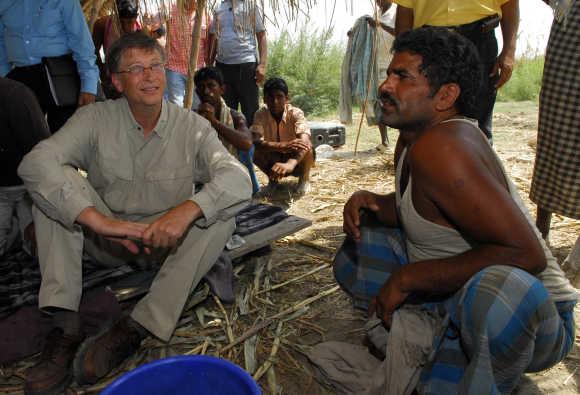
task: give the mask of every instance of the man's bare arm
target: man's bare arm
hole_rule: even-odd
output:
[[[360,238],[360,212],[364,209],[373,212],[382,223],[388,227],[397,227],[399,226],[395,203],[395,194],[391,193],[386,195],[381,195],[368,191],[362,190],[354,193],[349,199],[345,205],[343,212],[343,229],[347,235],[358,241]]]
[[[511,196],[497,169],[485,164],[479,152],[469,147],[458,138],[449,138],[450,130],[443,130],[439,133],[429,133],[416,142],[410,154],[414,197],[413,201],[419,214],[429,221],[452,227],[477,246],[461,254],[447,258],[427,260],[406,265],[394,274],[382,288],[377,299],[377,306],[386,320],[409,293],[443,295],[457,291],[475,274],[485,268],[494,265],[507,265],[517,267],[534,274],[544,270],[546,263],[544,252],[532,227]],[[433,143],[440,147],[435,150]]]
[[[232,128],[221,122],[215,117],[215,109],[210,103],[201,103],[198,109],[198,113],[208,119],[213,127],[221,137],[231,144],[236,148],[247,152],[252,146],[252,136],[246,125],[244,116],[233,114],[234,128]]]
[[[215,64],[215,61],[217,53],[217,48],[218,42],[217,37],[215,33],[213,33],[208,35],[208,45],[207,58],[206,62],[207,66],[211,66]]]
[[[413,28],[414,21],[414,17],[413,10],[409,8],[404,7],[397,5],[396,17],[395,30],[395,35],[398,35]]]
[[[295,157],[298,162],[302,161],[305,156],[312,148],[311,139],[309,134],[305,133],[298,134],[298,138],[291,142],[290,143],[289,147],[296,155]]]
[[[262,84],[264,81],[266,73],[268,55],[267,42],[266,31],[256,33],[258,48],[259,59],[259,63],[256,69],[256,76],[255,76],[257,84]]]
[[[276,152],[287,153],[288,151],[287,147],[290,142],[278,142],[268,141],[261,139],[257,139],[253,142],[256,146],[256,149],[266,152]]]
[[[494,87],[499,88],[505,84],[511,77],[514,65],[515,53],[516,49],[517,33],[519,25],[519,0],[510,0],[501,6],[502,12],[502,17],[500,22],[503,40],[503,45],[502,50],[498,57],[495,65],[492,71],[491,75],[496,75],[499,71],[499,78]]]
[[[382,22],[377,20],[374,18],[369,16],[367,19],[368,22],[371,27],[376,28],[378,24],[381,29],[394,36],[395,36],[395,29],[387,25]],[[350,30],[349,33],[351,33]]]

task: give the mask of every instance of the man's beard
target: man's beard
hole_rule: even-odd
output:
[[[429,121],[420,117],[419,113],[417,118],[409,120],[402,120],[400,116],[400,103],[389,94],[385,92],[380,95],[379,99],[381,103],[381,116],[379,122],[382,124],[395,129],[407,131],[416,131],[424,129],[428,125]],[[390,111],[389,114],[385,114],[385,110],[382,106],[383,103],[387,103],[391,105],[393,110]]]

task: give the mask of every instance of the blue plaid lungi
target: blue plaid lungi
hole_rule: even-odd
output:
[[[454,294],[443,301],[425,304],[426,308],[445,311],[449,318],[449,324],[442,339],[434,339],[435,352],[433,361],[422,371],[417,391],[422,394],[453,394],[458,393],[501,394],[509,393],[514,389],[523,373],[544,370],[561,361],[570,351],[573,345],[575,329],[573,311],[576,301],[554,303],[540,279],[522,270],[511,266],[491,266],[479,272]],[[337,281],[345,291],[352,296],[355,307],[367,308],[369,303],[392,273],[408,262],[405,247],[405,236],[400,230],[376,225],[361,226],[361,242],[347,238],[335,257],[334,272]]]

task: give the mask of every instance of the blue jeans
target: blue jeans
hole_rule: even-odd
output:
[[[166,69],[166,77],[167,83],[164,97],[169,101],[180,106],[183,106],[186,87],[187,81],[187,75],[182,74],[168,69]],[[192,108],[194,110],[198,108],[200,101],[196,93],[194,91],[193,95]]]
[[[247,168],[251,179],[252,185],[252,193],[254,194],[259,191],[260,186],[259,182],[255,173],[253,161],[253,157],[255,148],[253,144],[249,151],[238,150],[238,158],[241,163]]]

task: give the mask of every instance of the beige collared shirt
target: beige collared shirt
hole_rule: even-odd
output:
[[[152,133],[145,139],[141,126],[135,121],[125,98],[98,103],[80,108],[59,131],[36,146],[23,160],[19,168],[19,174],[34,201],[45,214],[71,229],[82,209],[93,205],[87,198],[75,192],[66,177],[64,169],[70,165],[86,171],[90,183],[115,215],[121,219],[134,220],[163,212],[180,204],[189,199],[199,205],[205,218],[199,225],[209,225],[217,219],[226,219],[235,213],[234,207],[251,196],[251,183],[243,166],[228,153],[207,121],[197,114],[165,101],[157,124]],[[193,193],[196,182],[204,184],[198,193]]]
[[[274,142],[281,142],[290,141],[298,138],[300,134],[311,134],[306,119],[302,110],[287,103],[280,123],[278,123],[271,114],[267,107],[262,107],[255,113],[253,123],[251,127],[252,132],[259,134],[265,141]]]

